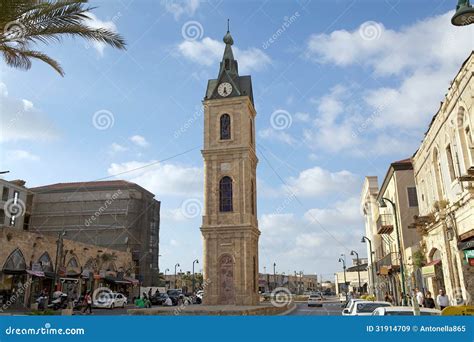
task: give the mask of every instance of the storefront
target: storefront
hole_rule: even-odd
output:
[[[9,308],[17,308],[25,306],[25,291],[29,286],[27,279],[26,265],[24,257],[21,251],[17,248],[8,257],[0,273],[0,304],[5,305]]]

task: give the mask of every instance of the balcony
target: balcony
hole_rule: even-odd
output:
[[[398,253],[391,252],[386,255],[380,259],[376,262],[376,270],[377,274],[384,275],[386,275],[394,271],[398,271],[400,268],[398,256]]]
[[[393,215],[391,214],[380,214],[377,220],[377,233],[380,234],[389,234],[393,232]]]

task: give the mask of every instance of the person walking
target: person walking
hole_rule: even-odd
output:
[[[440,289],[439,292],[439,293],[436,299],[437,304],[440,309],[441,310],[442,310],[448,306],[449,306],[449,298],[445,292],[444,289]]]
[[[427,291],[424,299],[423,306],[426,308],[435,308],[435,304],[434,300],[431,295],[431,292],[429,291]]]
[[[385,301],[390,303],[393,304],[393,299],[391,295],[387,292],[386,291],[384,299]]]
[[[85,296],[84,297],[84,308],[82,312],[84,313],[88,310],[89,310],[89,314],[92,314],[92,299],[90,291],[87,291]]]
[[[423,306],[424,301],[424,297],[423,293],[418,289],[420,288],[415,288],[415,298],[417,302],[420,307]]]

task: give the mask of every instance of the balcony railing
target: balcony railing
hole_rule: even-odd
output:
[[[393,215],[391,214],[380,214],[377,220],[377,233],[380,234],[389,234],[393,232]]]
[[[392,252],[386,255],[380,259],[376,262],[376,270],[378,274],[387,274],[391,271],[398,270],[399,268],[399,264],[398,253]]]

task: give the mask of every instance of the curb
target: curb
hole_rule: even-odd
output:
[[[281,313],[277,314],[277,316],[284,316],[288,315],[294,311],[296,310],[297,306],[294,301],[293,303],[292,301],[291,307],[290,307],[285,311]]]

